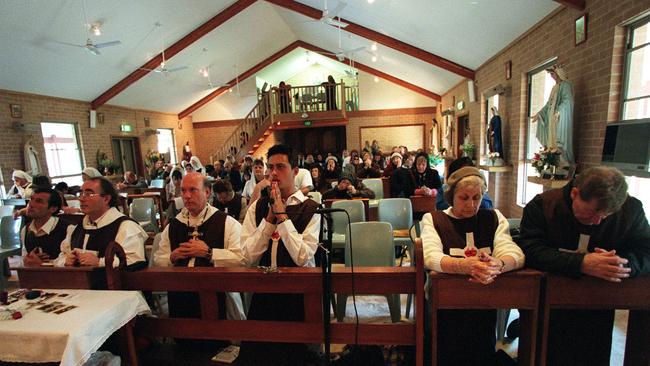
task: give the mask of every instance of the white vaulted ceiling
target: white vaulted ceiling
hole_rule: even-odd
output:
[[[92,101],[144,64],[161,50],[161,36],[168,47],[234,3],[234,0],[110,0],[32,0],[12,1],[0,1],[0,89],[4,89],[88,101]],[[198,69],[210,66],[211,81],[215,86],[233,79],[236,71],[242,73],[295,41],[300,40],[331,51],[338,51],[339,34],[337,29],[282,7],[259,0],[167,61],[167,68],[185,66],[189,68],[165,76],[151,72],[108,101],[108,104],[158,111],[178,113],[211,92],[207,80],[199,74]],[[340,17],[474,70],[505,46],[560,5],[550,0],[377,0],[372,5],[364,0],[349,0]],[[382,45],[377,48],[377,62],[372,62],[371,41],[342,30],[341,45],[344,50],[360,47],[368,48],[353,55],[355,60],[437,94],[443,94],[463,77]],[[101,55],[94,56],[82,48],[65,45],[58,42],[83,44],[88,36],[84,33],[82,3],[85,7],[88,22],[103,21],[102,36],[89,36],[96,43],[120,40],[122,45],[100,49]],[[300,0],[300,3],[319,9],[323,8],[323,0]],[[334,8],[338,2],[330,0],[329,9]],[[155,28],[155,22],[160,22],[163,27]],[[296,52],[294,57],[302,57],[301,52]],[[282,59],[289,66],[292,60]]]

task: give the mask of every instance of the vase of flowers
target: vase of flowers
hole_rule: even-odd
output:
[[[536,153],[535,153],[531,163],[538,173],[542,178],[552,178],[560,162],[561,151],[556,148],[548,148],[544,146]]]
[[[470,141],[466,140],[462,146],[461,144],[461,149],[463,153],[463,156],[466,157],[473,158],[475,149],[475,145]]]

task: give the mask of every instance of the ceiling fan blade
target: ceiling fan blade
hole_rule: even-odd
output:
[[[101,54],[97,48],[92,45],[88,45],[84,47],[91,53],[95,55],[99,55]]]
[[[79,47],[84,48],[86,47],[85,43],[84,45],[75,44],[66,42],[54,41],[54,43],[60,44],[68,46]]]
[[[169,69],[165,69],[166,72],[170,72],[169,73],[178,71],[183,70],[188,68],[188,66],[180,66],[182,67],[178,67]]]
[[[349,55],[366,49],[366,47],[358,47],[358,48],[346,50],[342,52]]]
[[[334,19],[332,18],[326,18],[325,21],[328,24],[335,27],[345,28],[349,25],[348,24]]]
[[[121,44],[121,41],[117,40],[115,41],[107,42],[96,44],[94,44],[94,47],[100,49],[98,48],[102,48],[114,46]]]
[[[330,12],[328,14],[330,18],[334,18],[338,16],[339,16],[340,13],[347,5],[348,4],[342,1],[339,1],[336,7]]]

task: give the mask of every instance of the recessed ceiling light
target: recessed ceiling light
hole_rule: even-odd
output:
[[[375,0],[368,0],[366,1],[370,4],[373,4]]]
[[[479,3],[479,1],[470,1],[470,4],[473,5],[478,5]]]
[[[232,93],[233,91],[231,87],[229,90],[229,93]]]
[[[90,28],[92,32],[95,36],[100,36],[101,34],[101,27],[102,23],[100,22],[96,22],[92,24]]]
[[[377,56],[375,56],[373,55],[371,60],[373,61],[371,62],[376,62],[377,60]]]
[[[374,82],[377,83],[379,82],[379,77],[375,76],[374,78]]]
[[[373,51],[377,51],[378,48],[377,43],[378,42],[373,42],[373,44],[371,46],[371,50]]]

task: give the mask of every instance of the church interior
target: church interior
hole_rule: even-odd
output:
[[[650,226],[650,4],[644,0],[213,0],[169,1],[32,0],[0,2],[0,213],[0,337],[16,340],[0,346],[0,365],[19,363],[77,365],[139,364],[400,365],[540,365],[650,365]],[[597,344],[605,350],[587,359],[556,356],[558,309],[595,313],[607,336]],[[487,344],[489,357],[465,363],[444,354],[460,350],[444,337],[488,323],[487,340],[478,335],[466,341]],[[88,326],[86,333],[57,338],[55,329],[66,329],[66,315]],[[575,246],[542,253],[536,243],[561,241],[575,233]],[[613,277],[589,269],[587,261],[593,253],[608,264]],[[103,304],[112,323],[92,318],[88,309]],[[474,202],[469,214],[460,213],[461,200]],[[617,187],[593,188],[588,179]],[[607,199],[584,195],[589,188]],[[564,211],[549,202],[568,202]],[[52,322],[42,329],[28,322]],[[462,197],[473,186],[479,194]],[[590,209],[590,222],[580,215]]]

